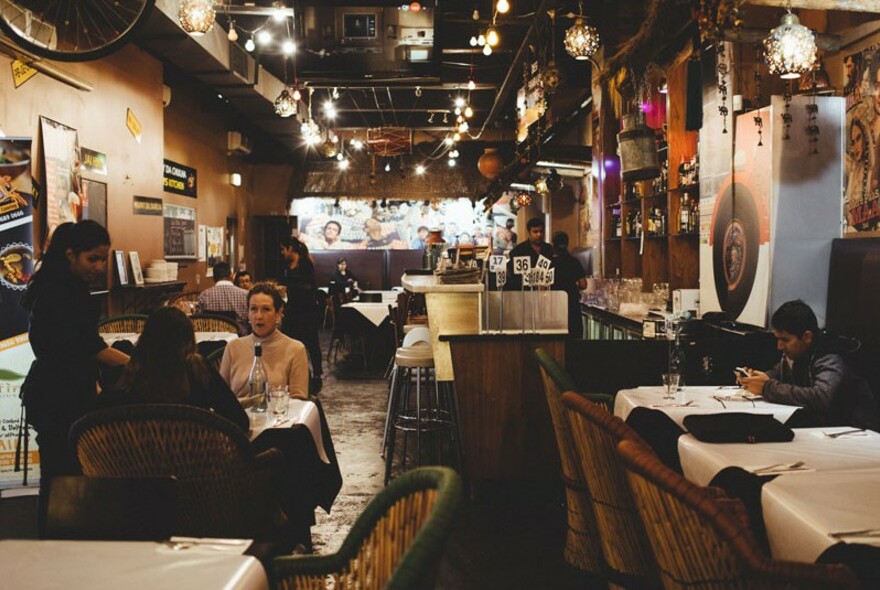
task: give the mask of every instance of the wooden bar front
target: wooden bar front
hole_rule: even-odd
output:
[[[559,460],[550,415],[534,350],[541,347],[562,365],[565,359],[565,335],[540,334],[524,334],[440,336],[449,342],[454,370],[456,393],[459,405],[464,458],[463,473],[470,480],[512,480],[557,481],[559,472]]]

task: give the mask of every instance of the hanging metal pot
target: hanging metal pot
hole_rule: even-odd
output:
[[[621,173],[623,181],[630,182],[653,179],[660,175],[656,142],[654,130],[647,126],[642,111],[623,116],[623,129],[617,136],[621,167]]]

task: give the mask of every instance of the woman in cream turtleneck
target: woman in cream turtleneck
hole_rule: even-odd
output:
[[[305,346],[300,342],[285,335],[278,329],[283,313],[283,300],[276,287],[268,283],[259,283],[250,290],[248,296],[248,318],[253,332],[249,335],[232,341],[226,346],[219,373],[240,400],[250,396],[248,378],[254,361],[254,345],[257,340],[261,343],[263,364],[267,372],[270,386],[288,384],[291,397],[308,398],[309,366]]]

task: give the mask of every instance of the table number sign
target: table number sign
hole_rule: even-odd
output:
[[[529,256],[518,256],[513,258],[513,273],[517,275],[524,275],[528,274],[531,270],[531,260]]]
[[[503,267],[495,269],[496,283],[498,288],[502,288],[506,283],[507,275],[507,271]]]
[[[536,263],[535,267],[539,269],[546,270],[550,270],[552,263],[550,259],[540,254]]]
[[[490,272],[497,272],[499,268],[505,266],[505,257],[502,255],[491,255],[489,261],[489,268]]]

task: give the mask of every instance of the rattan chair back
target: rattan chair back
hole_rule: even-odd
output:
[[[822,565],[772,560],[760,553],[745,520],[745,512],[740,501],[718,499],[705,488],[697,486],[667,467],[644,444],[634,440],[622,440],[618,446],[618,452],[627,471],[628,479],[661,573],[664,587],[668,589],[710,588],[719,590],[748,589],[765,590],[789,588],[794,589],[856,589],[859,584],[853,572],[843,565]]]
[[[600,575],[603,569],[599,536],[593,512],[591,495],[582,475],[575,451],[573,438],[561,399],[562,391],[554,378],[558,365],[542,348],[535,351],[538,360],[561,462],[561,476],[565,489],[568,527],[564,552],[564,557],[567,563],[580,570]]]
[[[212,412],[191,406],[172,404],[142,404],[120,406],[95,411],[78,420],[71,428],[71,442],[84,474],[91,477],[148,477],[173,476],[177,478],[178,497],[176,534],[215,537],[255,537],[272,530],[280,513],[270,494],[268,466],[260,460],[272,453],[256,457],[246,435],[232,423]]]
[[[99,321],[98,326],[99,333],[141,333],[143,329],[148,316],[144,314],[128,314],[109,317]]]
[[[278,587],[287,590],[332,588],[336,590],[408,590],[434,587],[434,578],[463,495],[461,479],[453,470],[443,467],[424,467],[409,471],[396,478],[373,498],[353,526],[336,554],[321,556],[285,556],[274,559],[274,572]]]
[[[661,583],[651,547],[645,535],[644,527],[630,490],[626,473],[617,453],[617,443],[626,439],[641,441],[637,433],[603,407],[570,390],[563,394],[562,401],[566,408],[581,469],[591,493],[596,524],[600,535],[604,559],[607,569],[606,576],[614,582],[628,588],[661,588]]]
[[[205,356],[205,360],[213,369],[219,373],[222,360],[225,350],[226,346],[225,342],[223,346],[214,350]]]
[[[204,314],[196,314],[189,316],[195,332],[223,332],[238,333],[240,329],[237,322],[224,316],[215,314],[206,313]]]
[[[193,313],[200,294],[197,290],[190,292],[182,292],[169,295],[165,302],[165,306],[171,306],[176,307],[188,315]]]

